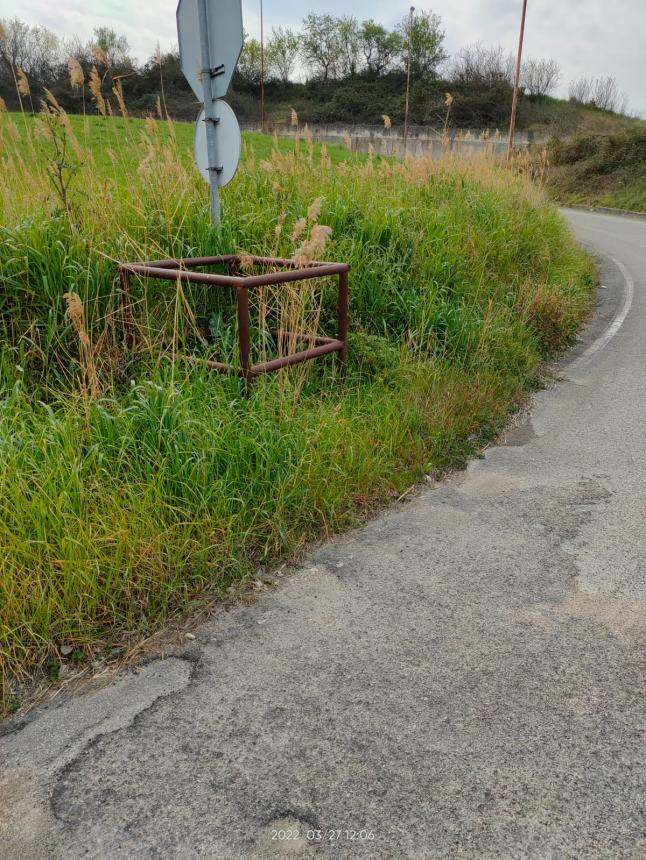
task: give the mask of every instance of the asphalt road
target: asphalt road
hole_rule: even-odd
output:
[[[195,631],[197,638],[182,652],[100,690],[53,702],[0,739],[0,857],[7,860],[98,858],[271,858],[284,856],[395,858],[646,858],[645,829],[644,673],[646,408],[646,221],[568,212],[578,236],[603,257],[599,310],[581,343],[562,366],[563,382],[538,395],[530,417],[464,472],[427,489],[357,531],[314,550],[304,566],[256,603],[224,614]]]

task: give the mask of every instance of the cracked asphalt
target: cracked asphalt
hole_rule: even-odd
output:
[[[464,472],[423,490],[356,531],[313,549],[301,568],[251,606],[240,606],[202,625],[187,648],[110,684],[39,708],[0,737],[0,858],[28,860],[323,857],[410,858],[646,858],[644,708],[645,511],[646,221],[568,211],[577,235],[601,256],[600,304],[583,340],[561,365],[562,381],[537,395],[529,418]],[[629,308],[629,278],[633,277],[634,298]]]

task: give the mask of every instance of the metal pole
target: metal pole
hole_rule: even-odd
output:
[[[408,34],[408,46],[407,69],[407,79],[406,88],[405,107],[404,130],[404,157],[406,154],[407,147],[408,129],[409,101],[410,83],[411,57],[411,45],[412,31],[413,15],[416,7],[411,6],[410,8]]]
[[[339,352],[339,360],[342,367],[344,368],[347,362],[348,315],[348,272],[345,271],[339,274],[338,284],[337,327],[337,339],[343,342],[343,348]]]
[[[251,364],[251,352],[250,319],[248,293],[246,287],[236,288],[236,294],[238,325],[239,348],[242,374],[245,380],[249,383],[251,376],[250,372]]]
[[[201,49],[201,58],[204,108],[205,116],[209,174],[211,194],[211,208],[212,220],[215,225],[220,223],[219,177],[222,170],[218,149],[217,132],[217,125],[219,121],[216,111],[212,88],[213,72],[210,55],[207,7],[207,0],[198,0],[198,6]]]
[[[507,160],[510,160],[513,148],[516,120],[518,101],[523,42],[524,34],[527,0],[523,0],[520,30],[514,86],[510,123],[508,145]]]
[[[264,86],[264,69],[265,65],[264,40],[263,2],[264,0],[260,0],[260,16],[261,68],[260,96],[261,116],[261,131],[264,132],[265,128],[265,109]]]

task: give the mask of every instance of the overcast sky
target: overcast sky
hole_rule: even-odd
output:
[[[528,0],[525,48],[525,56],[552,57],[558,61],[563,71],[560,93],[566,95],[569,80],[582,76],[613,75],[628,98],[629,111],[646,117],[646,0]],[[134,2],[71,0],[0,0],[0,17],[17,17],[31,24],[42,24],[61,34],[77,34],[83,41],[90,36],[94,27],[107,25],[126,35],[135,55],[144,60],[151,55],[158,39],[164,49],[176,42],[175,25],[176,0],[138,0]],[[499,44],[511,51],[516,50],[521,0],[435,0],[431,3],[419,1],[417,9],[432,10],[441,16],[446,35],[445,45],[450,53],[463,45],[479,41],[489,44]],[[304,14],[310,11],[342,15],[351,13],[360,19],[371,17],[390,27],[408,12],[407,0],[399,5],[389,0],[356,0],[351,5],[343,0],[264,0],[265,30],[280,24],[297,28]],[[243,0],[244,25],[249,34],[259,36],[259,0]]]

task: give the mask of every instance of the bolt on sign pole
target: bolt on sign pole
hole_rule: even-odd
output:
[[[522,53],[526,13],[527,0],[523,0],[517,59],[515,73],[514,87],[509,131],[507,160],[509,161],[511,157],[513,148],[520,83],[520,75],[522,59]]]
[[[408,46],[407,69],[407,78],[405,104],[404,131],[404,156],[406,155],[408,132],[409,100],[410,84],[411,58],[411,47],[412,31],[413,15],[416,7],[411,6],[410,9],[408,33]]]
[[[212,221],[216,225],[220,223],[220,208],[218,174],[221,170],[219,158],[216,126],[219,120],[216,114],[212,87],[213,71],[211,67],[208,16],[207,11],[207,0],[198,0],[202,77],[202,81],[204,93],[204,109],[206,128],[206,133]]]

